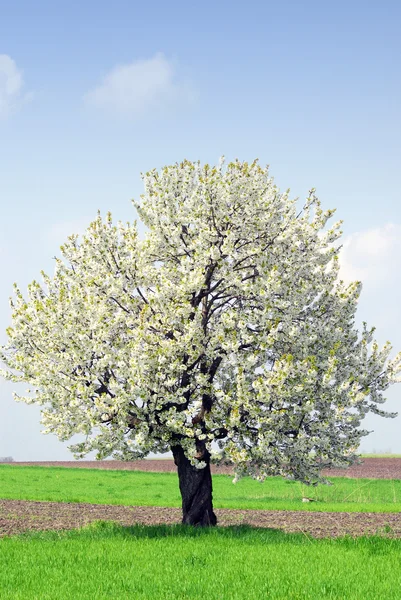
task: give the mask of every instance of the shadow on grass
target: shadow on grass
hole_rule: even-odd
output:
[[[79,529],[52,531],[31,531],[12,537],[28,541],[32,540],[47,541],[79,540],[96,541],[135,541],[135,539],[162,539],[173,538],[179,540],[198,538],[211,539],[217,544],[221,541],[228,540],[236,544],[268,545],[315,546],[328,544],[340,547],[344,550],[363,550],[369,554],[386,555],[394,551],[401,554],[401,539],[385,537],[378,535],[355,537],[347,535],[336,538],[314,538],[304,533],[287,533],[279,529],[271,528],[260,528],[247,525],[237,525],[221,527],[194,527],[183,525],[140,525],[124,526],[116,522],[99,520]]]
[[[147,525],[137,524],[130,526],[126,526],[114,521],[96,520],[85,526],[77,529],[65,530],[28,531],[12,537],[31,539],[52,539],[86,537],[93,538],[119,538],[128,539],[137,538],[141,539],[180,538],[203,538],[207,537],[220,538],[239,538],[243,539],[257,535],[271,539],[284,539],[289,535],[293,537],[302,537],[298,534],[285,534],[281,529],[255,527],[248,525],[236,525],[221,527],[196,527],[178,524],[170,525]]]

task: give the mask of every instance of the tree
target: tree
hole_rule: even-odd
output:
[[[0,463],[9,463],[14,462],[14,458],[11,456],[6,456],[4,457],[0,457]]]
[[[366,412],[394,416],[379,409],[385,389],[396,380],[401,368],[401,355],[389,362],[390,343],[379,349],[366,325],[359,336],[354,321],[361,283],[346,285],[339,279],[338,246],[341,222],[325,227],[334,210],[323,211],[313,189],[299,213],[288,193],[280,193],[264,167],[237,161],[212,167],[186,161],[144,174],[145,192],[136,208],[147,229],[145,239],[139,239],[136,224],[113,224],[110,213],[104,221],[99,215],[80,240],[73,234],[63,246],[52,278],[42,273],[44,284],[30,283],[27,301],[16,285],[12,324],[1,356],[9,369],[2,374],[13,381],[29,382],[32,388],[22,400],[41,405],[44,429],[67,441],[73,434],[83,434],[86,440],[70,447],[78,458],[96,449],[98,458],[134,459],[171,449],[178,469],[184,523],[205,525],[217,523],[212,504],[211,456],[234,462],[237,477],[247,474],[260,479],[272,474],[292,477],[307,483],[319,482],[322,468],[353,463],[361,437],[368,433],[358,428]]]

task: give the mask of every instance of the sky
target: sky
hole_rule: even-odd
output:
[[[110,209],[115,220],[133,220],[135,216],[130,200],[144,192],[139,173],[187,159],[217,164],[220,155],[270,165],[270,173],[283,191],[290,188],[293,197],[305,198],[309,189],[315,187],[324,207],[337,209],[336,217],[343,220],[342,277],[362,280],[364,285],[357,318],[377,327],[377,341],[391,340],[395,351],[401,350],[401,196],[399,181],[401,158],[401,79],[400,75],[401,5],[398,1],[340,0],[334,3],[317,1],[179,2],[74,1],[0,1],[0,344],[6,341],[5,329],[10,323],[9,299],[14,281],[23,289],[44,270],[51,275],[59,248],[69,234],[83,232],[99,209],[103,215]],[[0,379],[0,456],[13,456],[15,460],[67,460],[73,456],[55,436],[41,434],[39,408],[13,402],[12,389],[24,390]],[[374,432],[362,441],[361,450],[401,452],[401,416],[391,420],[368,416],[363,425]],[[401,384],[388,390],[386,409],[401,412]]]

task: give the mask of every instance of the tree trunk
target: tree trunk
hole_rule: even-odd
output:
[[[182,523],[197,526],[207,526],[216,525],[217,521],[216,516],[213,511],[212,496],[212,480],[210,466],[210,455],[205,448],[201,460],[207,464],[203,469],[198,469],[192,465],[185,455],[181,446],[172,446],[173,457],[178,470],[179,484],[182,500],[182,506],[183,516]]]

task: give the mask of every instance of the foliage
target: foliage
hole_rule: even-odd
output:
[[[26,300],[16,285],[13,303],[13,326],[8,329],[9,341],[1,356],[9,369],[4,375],[13,381],[29,382],[33,390],[20,400],[41,405],[45,430],[65,440],[78,433],[85,435],[85,441],[71,447],[78,457],[97,449],[98,457],[139,458],[180,444],[196,467],[205,467],[204,456],[218,443],[219,455],[235,462],[238,476],[247,473],[262,478],[269,474],[289,475],[306,482],[318,480],[321,467],[352,462],[361,437],[367,433],[358,427],[368,411],[387,416],[378,406],[384,402],[383,391],[396,380],[401,364],[401,355],[389,363],[390,343],[379,349],[366,325],[360,335],[353,325],[361,286],[359,281],[346,286],[338,277],[340,222],[325,228],[334,211],[323,211],[313,189],[299,213],[288,193],[280,193],[267,172],[256,163],[220,163],[217,168],[186,161],[144,175],[145,193],[137,210],[148,231],[145,240],[139,240],[136,224],[113,224],[110,213],[104,222],[99,216],[89,227],[81,241],[73,234],[61,248],[62,259],[57,259],[54,278],[43,274],[44,284],[31,283]]]

